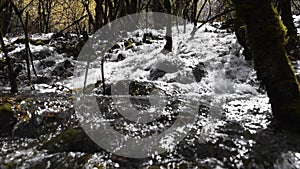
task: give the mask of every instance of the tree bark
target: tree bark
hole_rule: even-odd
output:
[[[10,90],[12,94],[16,93],[18,92],[17,81],[17,74],[13,69],[12,62],[11,64],[11,59],[8,55],[8,52],[5,46],[5,44],[3,38],[2,30],[0,30],[1,32],[0,31],[0,36],[1,46],[4,53],[4,55],[8,69],[8,78],[10,83],[11,89],[12,90]]]
[[[246,29],[246,27],[243,21],[243,20],[238,17],[237,16],[234,20],[234,28],[235,34],[237,38],[238,43],[244,48],[243,53],[244,57],[245,55],[245,60],[249,60],[248,61],[252,60],[251,50],[249,48],[247,36]]]
[[[6,64],[8,68],[8,78],[10,83],[11,89],[11,93],[13,94],[18,92],[17,81],[17,74],[14,70],[12,64],[11,59],[8,55],[8,51],[7,50],[3,39],[5,34],[6,29],[5,25],[0,24],[0,42],[2,50],[4,54]],[[2,1],[4,2],[0,3],[0,18],[3,18],[4,13],[8,7],[9,9],[10,2],[8,1]]]
[[[297,37],[297,30],[294,24],[293,17],[292,18],[291,4],[290,0],[280,0],[279,3],[280,11],[281,15],[281,19],[282,19],[284,25],[286,26],[287,30],[288,42],[286,46],[287,51],[288,51],[296,49]]]
[[[250,46],[254,59],[255,68],[258,76],[266,87],[267,93],[271,103],[272,111],[276,119],[287,124],[291,124],[299,126],[300,114],[299,84],[284,48],[286,41],[285,37],[286,33],[286,30],[276,10],[271,4],[269,0],[233,0],[236,9],[237,15],[243,19],[247,27],[247,34]]]
[[[173,43],[172,38],[172,23],[171,18],[172,20],[171,13],[171,4],[170,0],[164,0],[164,7],[168,14],[169,14],[166,18],[166,43],[163,50],[167,52],[165,53],[171,52],[172,50]]]
[[[95,8],[95,24],[94,31],[97,31],[103,24],[104,14],[103,3],[104,0],[95,0],[96,5]]]

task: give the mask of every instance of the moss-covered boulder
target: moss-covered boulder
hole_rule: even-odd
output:
[[[5,136],[10,135],[12,131],[15,124],[16,124],[17,120],[14,116],[14,114],[12,110],[12,105],[9,103],[2,103],[4,104],[0,104],[0,136]]]
[[[98,152],[102,150],[96,143],[94,143],[84,131],[81,127],[77,127],[79,128],[69,128],[63,131],[57,136],[51,139],[45,143],[39,148],[48,150],[50,153],[59,152],[80,152],[93,153]]]
[[[134,40],[130,38],[131,39],[126,40],[124,43],[125,49],[127,50],[133,48],[133,46]]]

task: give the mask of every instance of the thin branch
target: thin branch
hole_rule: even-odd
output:
[[[89,15],[87,14],[83,16],[82,17],[75,21],[71,24],[66,27],[57,33],[58,35],[62,33],[69,28],[75,25],[85,18],[86,17]]]
[[[222,16],[235,10],[236,9],[232,8],[230,9],[229,9],[220,13],[205,21],[199,26],[196,28],[199,29],[207,23],[212,21]]]
[[[205,0],[200,9],[197,16],[196,21],[198,21],[203,10],[205,6],[208,1],[209,0]]]
[[[29,7],[33,2],[35,0],[31,0],[24,8],[20,10],[20,13],[23,13],[25,9]]]

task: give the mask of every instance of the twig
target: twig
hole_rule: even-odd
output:
[[[83,16],[82,17],[75,21],[74,22],[63,29],[61,30],[57,33],[58,35],[64,32],[64,31],[78,23],[86,17],[89,15],[87,14]]]
[[[221,16],[231,12],[235,10],[236,9],[233,8],[229,9],[220,13],[205,21],[199,26],[196,28],[199,29],[207,23],[212,21],[219,17],[221,17]]]

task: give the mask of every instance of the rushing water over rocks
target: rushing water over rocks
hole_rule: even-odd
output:
[[[161,154],[155,153],[146,158],[128,158],[115,155],[105,150],[93,142],[85,133],[79,123],[80,115],[73,107],[74,99],[66,90],[60,90],[60,86],[36,85],[41,94],[24,94],[24,97],[10,101],[16,105],[13,110],[19,115],[19,121],[10,136],[0,137],[0,168],[122,168],[258,168],[300,168],[300,135],[279,128],[273,118],[270,108],[269,100],[263,88],[256,79],[256,75],[251,63],[244,60],[241,54],[241,47],[237,44],[233,34],[216,30],[216,28],[207,26],[197,32],[194,38],[187,41],[183,40],[186,35],[175,35],[176,49],[175,53],[163,57],[159,52],[163,42],[163,38],[153,38],[137,48],[127,49],[116,48],[110,60],[105,65],[108,89],[117,82],[122,83],[125,76],[130,83],[131,102],[133,107],[140,110],[147,108],[150,104],[148,94],[154,91],[166,98],[165,103],[166,107],[162,112],[161,116],[153,122],[139,124],[125,118],[116,110],[116,106],[125,106],[121,99],[117,100],[108,95],[102,95],[101,87],[91,91],[96,93],[95,95],[99,108],[115,130],[131,137],[141,138],[162,132],[171,126],[179,115],[178,111],[185,105],[185,110],[191,110],[197,107],[193,125],[188,126],[190,130],[185,138],[179,142],[175,142],[173,137],[163,140],[160,145],[168,151]],[[94,85],[99,76],[98,65],[94,64],[91,70],[91,81],[87,85]],[[157,71],[157,66],[152,66],[161,64],[176,67],[176,71],[170,72]],[[113,60],[121,53],[125,56],[120,60]],[[161,32],[154,32],[152,36],[160,37]],[[74,80],[80,81],[81,76]],[[195,72],[200,77],[194,77]],[[70,83],[67,79],[64,83]],[[142,95],[146,95],[143,99]]]

